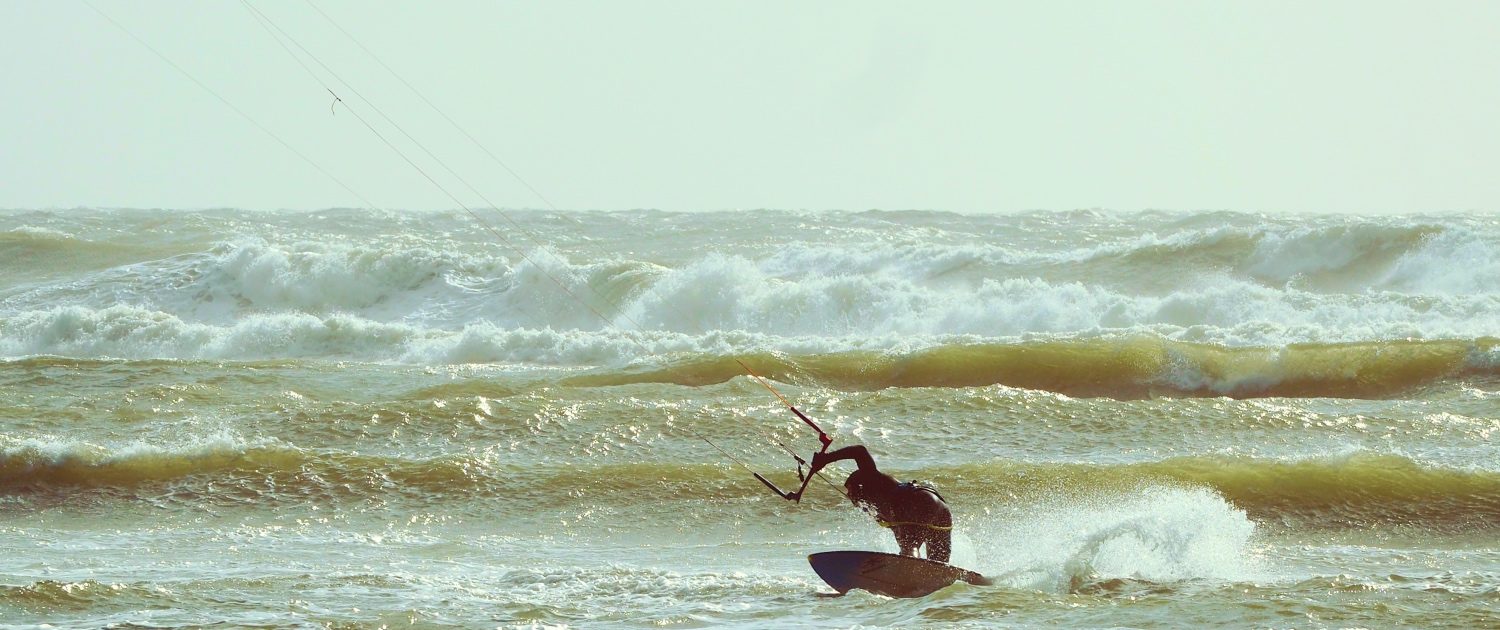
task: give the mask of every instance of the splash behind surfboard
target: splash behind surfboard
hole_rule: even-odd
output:
[[[991,585],[991,581],[978,573],[936,561],[881,552],[861,551],[833,551],[812,554],[808,556],[812,568],[822,579],[841,594],[853,589],[860,589],[886,596],[902,598],[923,597],[961,580],[974,585]]]

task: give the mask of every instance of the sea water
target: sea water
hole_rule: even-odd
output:
[[[1384,217],[1092,211],[981,215],[934,212],[506,212],[451,212],[70,209],[0,211],[0,625],[72,627],[1054,627],[1497,627],[1500,615],[1500,219],[1472,214]],[[837,492],[847,462],[812,483],[800,505],[771,494],[749,471],[795,487],[797,464],[781,445],[808,457],[819,442],[746,368],[755,371],[843,445],[865,444],[894,476],[935,482],[955,512],[955,563],[995,577],[997,587],[955,586],[923,599],[893,600],[858,592],[830,599],[804,556],[834,549],[895,550],[894,538]]]

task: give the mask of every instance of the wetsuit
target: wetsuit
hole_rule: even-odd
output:
[[[853,459],[859,467],[844,483],[850,501],[873,515],[881,526],[891,529],[903,555],[915,556],[917,550],[925,545],[928,559],[946,562],[951,554],[952,517],[946,503],[934,488],[914,482],[901,482],[879,471],[865,446],[856,445],[813,456],[811,475],[833,461]]]

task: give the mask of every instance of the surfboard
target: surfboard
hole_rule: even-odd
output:
[[[873,551],[833,551],[810,554],[808,559],[814,571],[830,586],[841,594],[853,589],[860,589],[885,596],[901,598],[923,597],[961,580],[973,585],[991,585],[991,581],[978,573],[944,563],[926,559]]]

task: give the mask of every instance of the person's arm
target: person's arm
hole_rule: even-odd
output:
[[[810,471],[803,478],[803,489],[807,488],[807,483],[823,468],[834,462],[849,459],[854,460],[860,469],[878,472],[873,458],[865,447],[861,445],[853,445],[830,452],[820,452],[813,454]],[[783,496],[789,499],[800,502],[802,491],[800,490]]]
[[[873,458],[865,447],[861,445],[853,445],[832,451],[815,453],[812,458],[810,472],[806,474],[810,477],[831,463],[838,461],[851,459],[855,461],[859,469],[877,471],[876,465]]]

